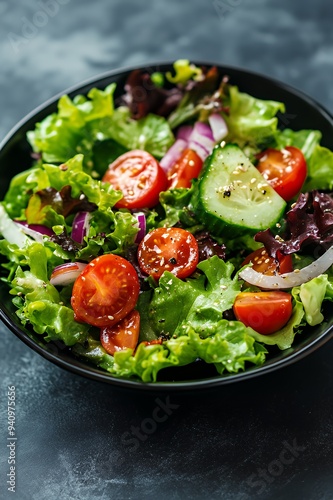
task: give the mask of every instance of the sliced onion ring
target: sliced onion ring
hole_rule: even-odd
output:
[[[196,152],[201,158],[204,161],[211,152],[215,144],[215,142],[213,138],[212,131],[209,125],[202,122],[196,122],[193,128],[193,130],[189,139],[188,147]]]
[[[142,212],[138,212],[133,214],[135,218],[136,218],[138,222],[139,230],[137,234],[135,239],[135,243],[140,243],[140,242],[144,237],[146,234],[146,218],[144,213]]]
[[[43,225],[37,224],[28,224],[27,222],[23,221],[15,220],[14,222],[19,226],[22,232],[31,237],[36,241],[42,243],[43,241],[43,237],[46,236],[52,236],[54,233],[51,229]]]
[[[288,273],[272,276],[268,276],[258,272],[252,268],[248,267],[241,271],[238,275],[246,282],[263,289],[289,289],[307,282],[316,277],[324,273],[333,263],[333,246],[331,246],[323,255],[309,265],[301,269]]]
[[[170,169],[179,158],[187,146],[187,142],[183,139],[177,139],[175,142],[169,149],[159,163],[165,172],[168,172]]]
[[[198,140],[197,138],[202,136],[208,138],[214,143],[214,139],[212,130],[209,124],[203,122],[197,121],[194,126],[191,135],[189,139],[192,140]]]
[[[83,240],[89,230],[89,223],[91,216],[92,215],[88,212],[83,211],[77,213],[74,218],[72,228],[71,238],[78,243],[81,244],[83,243]]]
[[[198,154],[198,155],[204,162],[207,157],[208,157],[211,151],[208,150],[207,147],[200,143],[196,141],[190,141],[189,146],[187,146]]]
[[[65,263],[55,267],[51,275],[50,279],[50,283],[55,286],[65,286],[74,282],[76,279],[82,272],[85,268],[87,264],[78,262],[71,263]]]
[[[218,113],[214,113],[209,116],[208,120],[212,131],[215,142],[219,142],[223,139],[225,138],[228,133],[228,128],[226,123],[222,116]]]
[[[192,128],[192,126],[187,126],[187,125],[180,127],[177,133],[177,138],[174,144],[170,148],[160,162],[161,167],[163,168],[165,172],[168,172],[178,159],[186,148],[194,150],[201,158],[204,161],[211,152],[216,142],[211,126],[207,123],[197,121]],[[223,121],[222,117],[219,118]]]

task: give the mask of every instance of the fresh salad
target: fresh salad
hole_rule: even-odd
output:
[[[186,60],[177,60],[171,72],[131,71],[123,89],[112,83],[104,89],[92,88],[87,95],[61,96],[56,112],[42,120],[26,135],[32,148],[33,166],[14,177],[0,206],[0,252],[2,256],[2,277],[8,284],[20,321],[48,342],[56,342],[78,357],[118,377],[155,382],[164,368],[188,365],[198,360],[213,365],[219,375],[233,374],[263,364],[272,351],[291,347],[296,335],[309,335],[309,328],[324,322],[323,302],[333,300],[333,152],[320,145],[321,131],[279,129],[279,118],[285,111],[284,103],[256,98],[243,92],[215,67],[199,67]]]

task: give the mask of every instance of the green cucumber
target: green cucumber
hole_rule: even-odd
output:
[[[280,219],[286,207],[286,203],[267,182],[239,147],[233,144],[228,144],[223,146],[216,146],[211,155],[206,161],[203,172],[198,183],[198,195],[194,201],[194,207],[197,216],[213,234],[230,237],[247,232],[254,233],[274,226]]]

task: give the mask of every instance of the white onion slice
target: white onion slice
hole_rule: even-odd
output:
[[[228,128],[226,123],[222,116],[218,113],[213,113],[208,118],[210,126],[212,130],[213,135],[215,142],[219,142],[223,139],[225,138],[228,133]]]
[[[177,139],[175,142],[169,149],[159,163],[165,172],[168,172],[170,169],[179,158],[187,146],[187,142],[183,139]]]
[[[0,234],[11,244],[15,244],[21,248],[27,244],[32,243],[31,239],[26,236],[23,232],[21,227],[12,220],[7,213],[4,207],[0,203]]]
[[[55,286],[65,286],[74,282],[77,278],[80,275],[87,265],[88,264],[77,262],[71,263],[65,263],[55,267],[51,275],[50,279],[50,283]]]
[[[82,211],[83,212],[78,212],[75,216],[73,221],[71,237],[72,239],[80,244],[84,243],[83,242],[84,237],[85,237],[89,230],[89,223],[91,216],[90,212],[86,212]]]
[[[133,214],[133,216],[137,219],[139,228],[139,230],[136,236],[135,243],[140,243],[146,234],[146,218],[144,213],[142,212],[138,212]]]
[[[245,281],[253,285],[263,289],[288,289],[302,284],[324,273],[333,263],[333,245],[320,257],[309,265],[299,270],[296,270],[292,272],[273,276],[267,276],[254,270],[253,268],[248,267],[239,273],[239,276]]]

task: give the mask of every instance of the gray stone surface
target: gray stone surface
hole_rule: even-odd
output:
[[[1,324],[0,329],[0,414],[1,424],[0,447],[0,497],[22,500],[167,499],[185,499],[218,498],[242,500],[256,498],[293,499],[332,499],[333,379],[332,342],[306,359],[281,371],[249,382],[210,393],[182,396],[170,394],[170,401],[176,405],[168,419],[150,433],[149,421],[157,405],[156,396],[135,395],[87,380],[61,370],[30,350]],[[73,84],[107,70],[130,65],[182,58],[213,61],[251,69],[277,78],[306,92],[333,112],[333,32],[331,27],[333,4],[327,0],[312,2],[280,0],[156,1],[141,2],[130,0],[72,0],[10,1],[0,1],[0,140],[14,124],[37,105]],[[17,487],[15,495],[7,491],[6,393],[8,385],[15,385],[17,396]],[[148,430],[135,440],[130,438],[133,427]],[[41,5],[53,5],[48,15]]]

